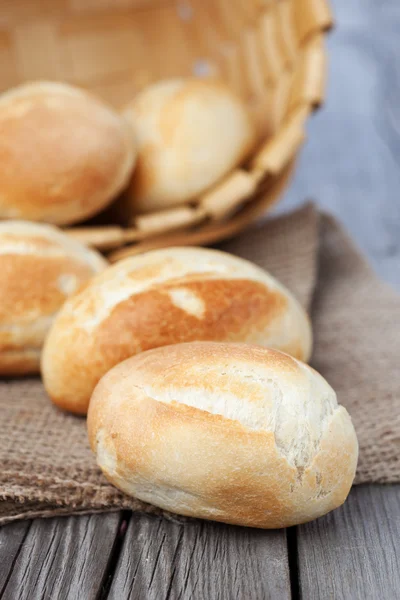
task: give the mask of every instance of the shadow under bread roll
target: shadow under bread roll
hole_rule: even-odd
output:
[[[355,475],[358,453],[357,438],[349,415],[343,406],[338,405],[335,393],[322,376],[308,366],[283,353],[261,347],[226,343],[197,342],[154,349],[124,361],[107,373],[98,384],[91,399],[88,416],[89,443],[107,479],[125,493],[164,509],[183,515],[261,528],[285,527],[307,522],[336,508],[346,500]]]
[[[0,218],[39,221],[62,225],[81,221],[99,212],[112,201],[127,184],[134,165],[136,155],[132,131],[128,123],[99,99],[83,90],[62,83],[32,82],[8,91],[0,96],[0,155],[1,159],[0,184]]]
[[[288,290],[262,269],[247,261],[223,252],[201,248],[170,248],[146,253],[117,263],[92,280],[85,289],[66,302],[55,321],[47,338],[42,359],[42,374],[45,387],[52,401],[62,408],[80,414],[86,414],[90,397],[97,382],[114,365],[131,356],[149,349],[176,343],[200,340],[225,341],[255,343],[280,349],[302,360],[308,360],[311,350],[312,336],[310,322],[305,312]]]
[[[39,372],[41,350],[45,337],[56,314],[66,299],[97,273],[107,267],[107,262],[101,255],[73,240],[53,226],[20,221],[5,221],[0,224],[0,375],[13,375]]]

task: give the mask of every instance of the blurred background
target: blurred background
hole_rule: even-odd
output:
[[[400,290],[400,76],[400,43],[400,0],[330,0],[336,24],[327,38],[329,70],[326,101],[322,109],[307,121],[308,139],[302,150],[293,181],[273,212],[278,213],[292,209],[309,199],[340,218],[380,274]],[[132,92],[125,73],[131,61],[135,63],[134,76],[139,84],[146,75],[143,65],[144,58],[160,47],[171,55],[174,63],[187,62],[179,48],[175,52],[170,40],[179,37],[173,21],[164,15],[164,28],[154,27],[154,16],[146,17],[146,11],[137,12],[138,27],[134,38],[124,19],[124,10],[135,5],[146,7],[153,4],[155,0],[15,0],[2,3],[0,10],[0,60],[1,80],[4,88],[15,85],[8,20],[18,25],[12,33],[13,49],[17,54],[18,74],[23,78],[65,79],[79,85],[93,79],[94,91],[112,103],[115,92],[120,98],[130,99]],[[65,9],[74,16],[55,29],[51,27],[53,15]],[[189,25],[192,14],[188,7],[190,3],[182,1],[180,19]],[[102,9],[119,8],[111,28],[106,15],[102,21]],[[201,36],[211,36],[212,22],[202,21]],[[164,73],[165,54],[161,58],[158,53],[152,62]],[[106,78],[109,72],[122,80],[111,86]],[[226,18],[233,23],[229,0],[225,0]],[[55,55],[58,42],[65,52],[63,60]],[[159,0],[160,7],[168,5],[167,0]],[[95,26],[91,15],[98,12]],[[97,34],[104,44],[97,45]],[[88,35],[94,26],[94,35]]]
[[[331,0],[336,25],[327,40],[329,67],[328,87],[325,106],[308,121],[308,139],[303,148],[293,181],[275,211],[280,213],[299,205],[307,198],[314,200],[321,206],[341,219],[380,274],[400,290],[400,37],[400,0]]]

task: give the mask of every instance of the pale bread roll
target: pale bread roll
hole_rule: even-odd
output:
[[[255,144],[255,128],[245,107],[239,98],[225,85],[215,80],[189,79],[175,79],[160,82],[150,86],[140,93],[124,111],[124,115],[132,125],[138,149],[138,161],[131,183],[122,200],[121,210],[125,210],[125,217],[144,212],[159,210],[193,199],[218,181],[243,161]]]
[[[311,348],[311,327],[306,314],[292,295],[269,274],[247,261],[223,252],[201,248],[172,248],[152,251],[117,263],[92,280],[84,290],[67,301],[58,316],[47,338],[43,354],[42,373],[45,386],[52,401],[63,408],[78,413],[86,413],[91,394],[99,379],[115,364],[135,354],[156,347],[175,343],[198,340],[233,341],[256,343],[281,349],[301,359],[308,360]]]
[[[344,407],[338,405],[335,393],[322,376],[306,365],[280,352],[256,346],[222,343],[198,342],[155,349],[122,362],[104,376],[93,393],[88,414],[89,439],[99,465],[110,482],[128,494],[167,510],[184,515],[261,528],[286,527],[310,521],[341,505],[347,497],[355,474],[358,452],[357,438],[350,418]]]
[[[0,375],[35,373],[40,371],[40,355],[45,336],[57,312],[65,300],[90,278],[107,266],[107,262],[96,252],[88,249],[52,226],[19,221],[8,221],[0,223]]]
[[[95,97],[79,89],[60,83],[38,82],[21,86],[0,95],[0,153],[2,167],[0,173],[0,219],[22,219],[59,224],[68,224],[88,218],[101,210],[126,186],[134,165],[135,155],[133,136],[130,126],[117,114]]]

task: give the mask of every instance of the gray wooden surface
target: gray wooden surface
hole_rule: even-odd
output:
[[[301,598],[305,600],[392,600],[400,599],[400,485],[388,486],[365,485],[354,488],[344,506],[312,523],[288,530],[274,531],[255,530],[205,522],[177,523],[151,516],[120,513],[82,517],[58,518],[13,524],[0,528],[0,598],[4,600],[80,600],[108,598],[112,600],[281,600]]]
[[[204,522],[184,525],[126,513],[54,519],[13,524],[0,529],[0,599],[66,599],[77,600],[110,598],[114,600],[137,599],[252,600],[296,598],[326,600],[395,600],[400,597],[400,486],[369,486],[353,488],[345,506],[312,523],[285,531],[273,532],[244,529]],[[330,73],[327,105],[309,123],[309,142],[303,150],[294,181],[276,211],[281,212],[312,198],[343,221],[380,274],[400,289],[400,65],[400,0],[332,0],[338,26],[329,39]]]
[[[110,600],[120,600],[124,598],[146,598],[150,600],[205,598],[210,599],[235,598],[262,599],[277,598],[287,600],[291,597],[286,535],[284,531],[261,531],[213,523],[191,522],[184,525],[142,516],[132,516],[110,590]]]
[[[350,502],[346,503],[340,510],[335,511],[323,518],[297,528],[297,539],[300,585],[303,597],[308,600],[318,600],[322,598],[361,600],[390,599],[394,600],[400,597],[400,486],[360,486],[353,489]]]
[[[115,513],[106,516],[100,515],[37,520],[7,525],[0,529],[0,598],[7,600],[26,599],[66,600],[72,598],[90,600],[100,597],[107,584],[108,569],[112,564],[111,559],[117,545],[120,520],[120,515]]]

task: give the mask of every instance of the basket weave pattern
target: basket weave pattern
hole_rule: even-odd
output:
[[[134,241],[134,245],[112,252],[112,260],[148,249],[173,244],[209,243],[234,234],[267,209],[281,194],[291,173],[297,152],[304,139],[305,122],[309,114],[322,101],[326,68],[322,34],[331,24],[331,13],[325,0],[14,0],[2,7],[0,19],[0,88],[4,90],[24,81],[36,79],[61,80],[83,87],[97,94],[119,109],[142,88],[152,82],[169,77],[197,75],[220,77],[239,93],[253,113],[260,135],[260,145],[247,164],[235,170],[195,201],[187,205],[137,217],[124,228],[115,226],[76,228],[69,233],[106,251]]]

